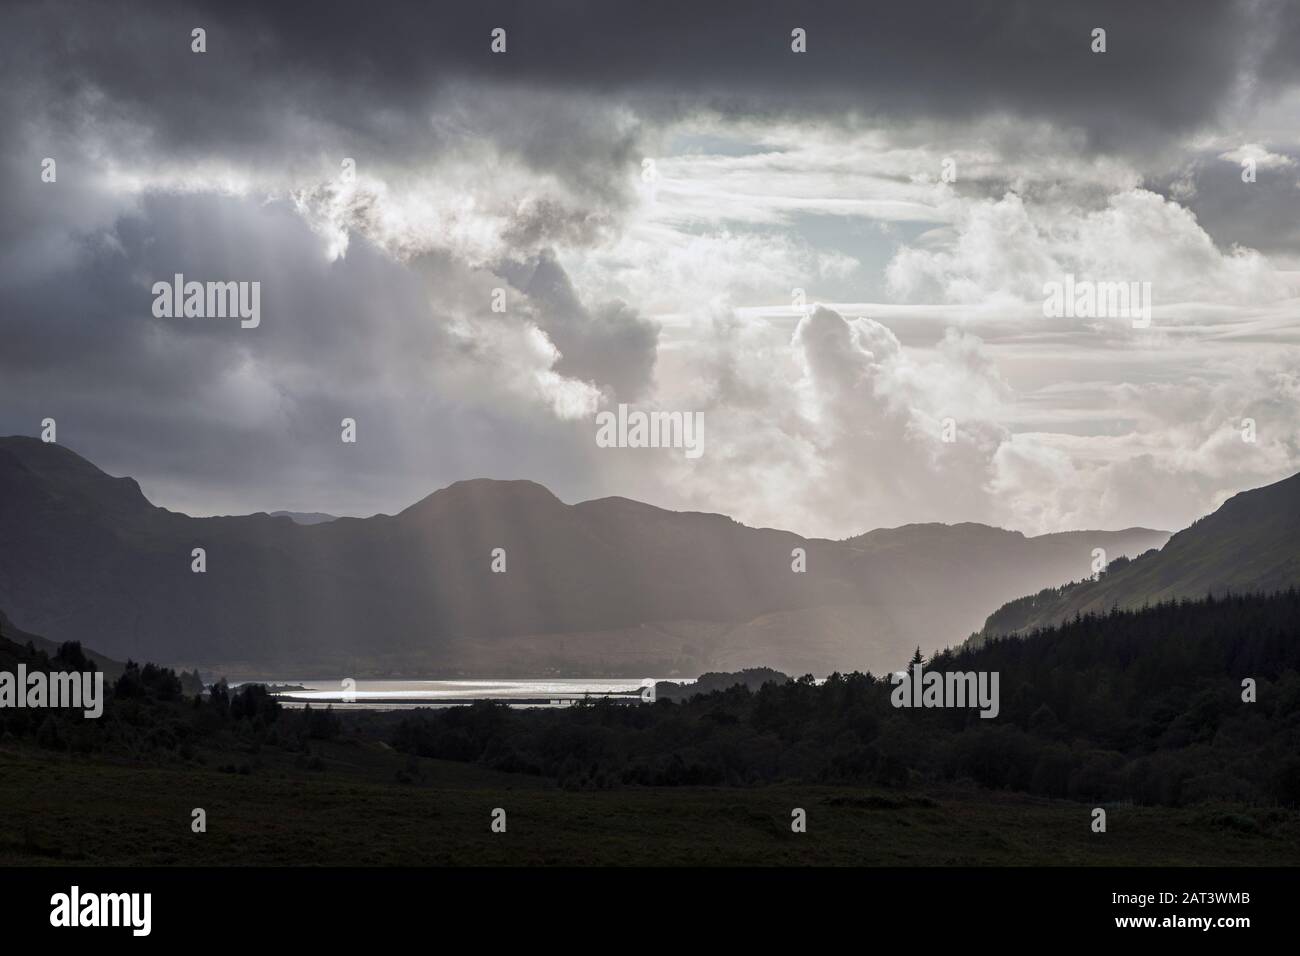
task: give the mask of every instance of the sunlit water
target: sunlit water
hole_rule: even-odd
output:
[[[464,705],[483,700],[499,701],[514,707],[556,707],[569,706],[586,698],[609,698],[631,702],[650,696],[647,688],[651,681],[670,678],[637,679],[629,678],[527,679],[407,680],[357,680],[346,688],[343,679],[280,679],[263,681],[269,685],[301,686],[308,689],[277,691],[274,696],[286,707],[319,706],[331,705],[337,709],[389,710],[416,707],[442,707]],[[689,679],[671,678],[680,683],[692,683]]]

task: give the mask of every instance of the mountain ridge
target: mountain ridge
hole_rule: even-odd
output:
[[[103,653],[184,666],[345,670],[349,673],[582,673],[622,671],[672,676],[743,661],[761,647],[773,651],[761,660],[786,671],[892,667],[918,643],[936,649],[969,634],[1000,603],[1033,588],[1068,580],[1086,569],[1092,545],[1133,554],[1168,537],[1164,532],[1076,532],[1034,537],[977,524],[905,526],[834,541],[746,525],[717,513],[677,512],[615,496],[568,505],[536,481],[473,479],[442,487],[395,514],[304,524],[265,514],[197,518],[152,505],[131,478],[112,478],[70,450],[27,438],[0,440],[0,606],[25,627],[58,640],[79,639]],[[206,572],[191,573],[191,551],[205,548]],[[806,551],[807,573],[792,573],[792,550]],[[506,551],[506,574],[491,572],[497,548]]]

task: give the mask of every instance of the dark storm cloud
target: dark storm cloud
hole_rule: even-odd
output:
[[[1290,165],[1264,166],[1257,168],[1255,182],[1242,182],[1242,166],[1237,161],[1224,159],[1217,155],[1207,154],[1193,164],[1188,181],[1194,186],[1194,194],[1176,198],[1195,215],[1198,221],[1222,248],[1238,245],[1268,253],[1293,252],[1300,247],[1300,190],[1297,186],[1300,157],[1288,156]]]
[[[561,352],[562,357],[555,365],[556,372],[609,388],[616,400],[629,401],[640,397],[651,383],[658,345],[659,323],[640,316],[624,302],[608,301],[588,310],[553,252],[547,249],[531,262],[505,264],[500,270],[511,283],[524,292],[533,308],[532,317]]]
[[[1185,129],[1209,117],[1228,98],[1247,59],[1260,58],[1280,80],[1294,77],[1300,30],[1294,4],[1252,2],[1120,2],[1046,3],[1035,0],[869,4],[851,0],[828,2],[589,3],[401,4],[370,14],[350,5],[236,4],[233,22],[263,26],[288,67],[316,75],[354,76],[389,104],[403,104],[449,75],[647,96],[664,108],[706,105],[745,112],[784,109],[806,112],[858,110],[871,114],[957,118],[984,111],[1021,113],[1084,127],[1104,145],[1122,147],[1124,138]],[[488,32],[499,25],[510,32],[510,51],[503,58],[488,54]],[[809,54],[790,54],[790,30],[798,25],[809,32]],[[1088,48],[1093,27],[1107,29],[1109,52],[1099,57]],[[231,10],[225,1],[209,9]]]
[[[371,163],[417,166],[478,138],[490,142],[501,155],[515,158],[588,194],[592,204],[619,205],[624,199],[616,181],[639,161],[637,124],[613,104],[569,90],[552,93],[521,75],[476,76],[467,33],[427,7],[394,5],[388,16],[302,5],[265,9],[260,5],[52,2],[14,6],[0,35],[0,115],[15,144],[4,151],[30,165],[46,155],[83,160],[88,171],[105,158],[133,167],[222,159],[275,175],[329,158],[336,170],[339,155],[354,156],[363,171]],[[207,54],[191,53],[190,31],[197,26],[207,31]],[[409,30],[432,41],[428,49],[413,43]]]
[[[850,110],[879,116],[961,118],[982,113],[1014,113],[1083,128],[1099,148],[1121,149],[1191,128],[1215,115],[1233,97],[1241,71],[1259,63],[1265,96],[1273,82],[1294,80],[1300,40],[1300,10],[1279,0],[1049,3],[1032,0],[871,4],[850,0],[820,3],[734,1],[699,3],[530,2],[345,4],[198,0],[189,4],[32,4],[12,16],[5,45],[12,76],[21,85],[39,82],[46,112],[69,123],[87,108],[139,123],[167,150],[256,149],[289,136],[282,121],[291,114],[385,150],[436,148],[440,135],[427,118],[440,109],[439,91],[454,81],[522,89],[548,88],[629,98],[645,114],[705,106],[744,113],[784,110],[805,114]],[[550,156],[558,169],[572,157],[564,125],[551,125]],[[188,30],[195,25],[208,30],[208,54],[190,54]],[[489,32],[500,25],[509,31],[507,55],[489,53]],[[797,26],[808,30],[808,54],[790,54],[790,30]],[[1095,26],[1108,30],[1108,53],[1091,54],[1088,35]],[[546,163],[548,144],[533,142],[532,156]],[[301,148],[321,130],[297,128]],[[76,95],[89,89],[97,94],[89,103]]]

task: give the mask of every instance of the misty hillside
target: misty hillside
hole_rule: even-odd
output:
[[[1217,510],[1171,537],[1161,550],[1129,560],[1114,560],[1099,580],[1083,580],[1011,601],[988,618],[982,636],[1013,633],[1057,624],[1080,614],[1107,612],[1113,608],[1132,609],[1172,599],[1195,598],[1228,593],[1268,593],[1300,586],[1300,474],[1274,484],[1234,495]]]
[[[999,604],[1019,594],[1086,575],[1094,546],[1132,555],[1164,543],[1165,533],[1139,529],[1030,537],[980,525],[915,525],[835,542],[744,526],[722,515],[672,512],[617,497],[566,505],[540,485],[525,481],[467,480],[435,492],[399,513],[305,525],[285,516],[191,517],[152,506],[133,479],[110,477],[66,448],[28,438],[0,438],[0,601],[18,625],[58,641],[77,640],[109,656],[256,673],[280,669],[360,674],[551,673],[675,676],[761,664],[794,673],[895,667],[916,644],[937,649],[968,635]],[[807,573],[791,572],[791,551],[807,550]],[[191,549],[206,550],[206,573],[191,572]],[[491,573],[492,551],[506,550],[507,572]]]

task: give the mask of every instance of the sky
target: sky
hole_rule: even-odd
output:
[[[900,523],[978,521],[1035,534],[1087,528],[1182,528],[1235,493],[1300,472],[1300,5],[1281,2],[685,3],[179,3],[7,3],[0,51],[0,434],[35,434],[53,417],[59,441],[113,474],[133,475],[153,503],[197,515],[293,510],[358,515],[395,512],[457,479],[531,478],[569,502],[614,495],[835,539]],[[152,286],[179,273],[188,280],[260,282],[261,321],[154,316]],[[702,414],[704,450],[598,447],[596,414],[618,408]],[[1044,315],[1045,285],[1069,277],[1149,288],[1150,325],[1111,315]],[[341,441],[342,419],[356,420],[356,443]]]

